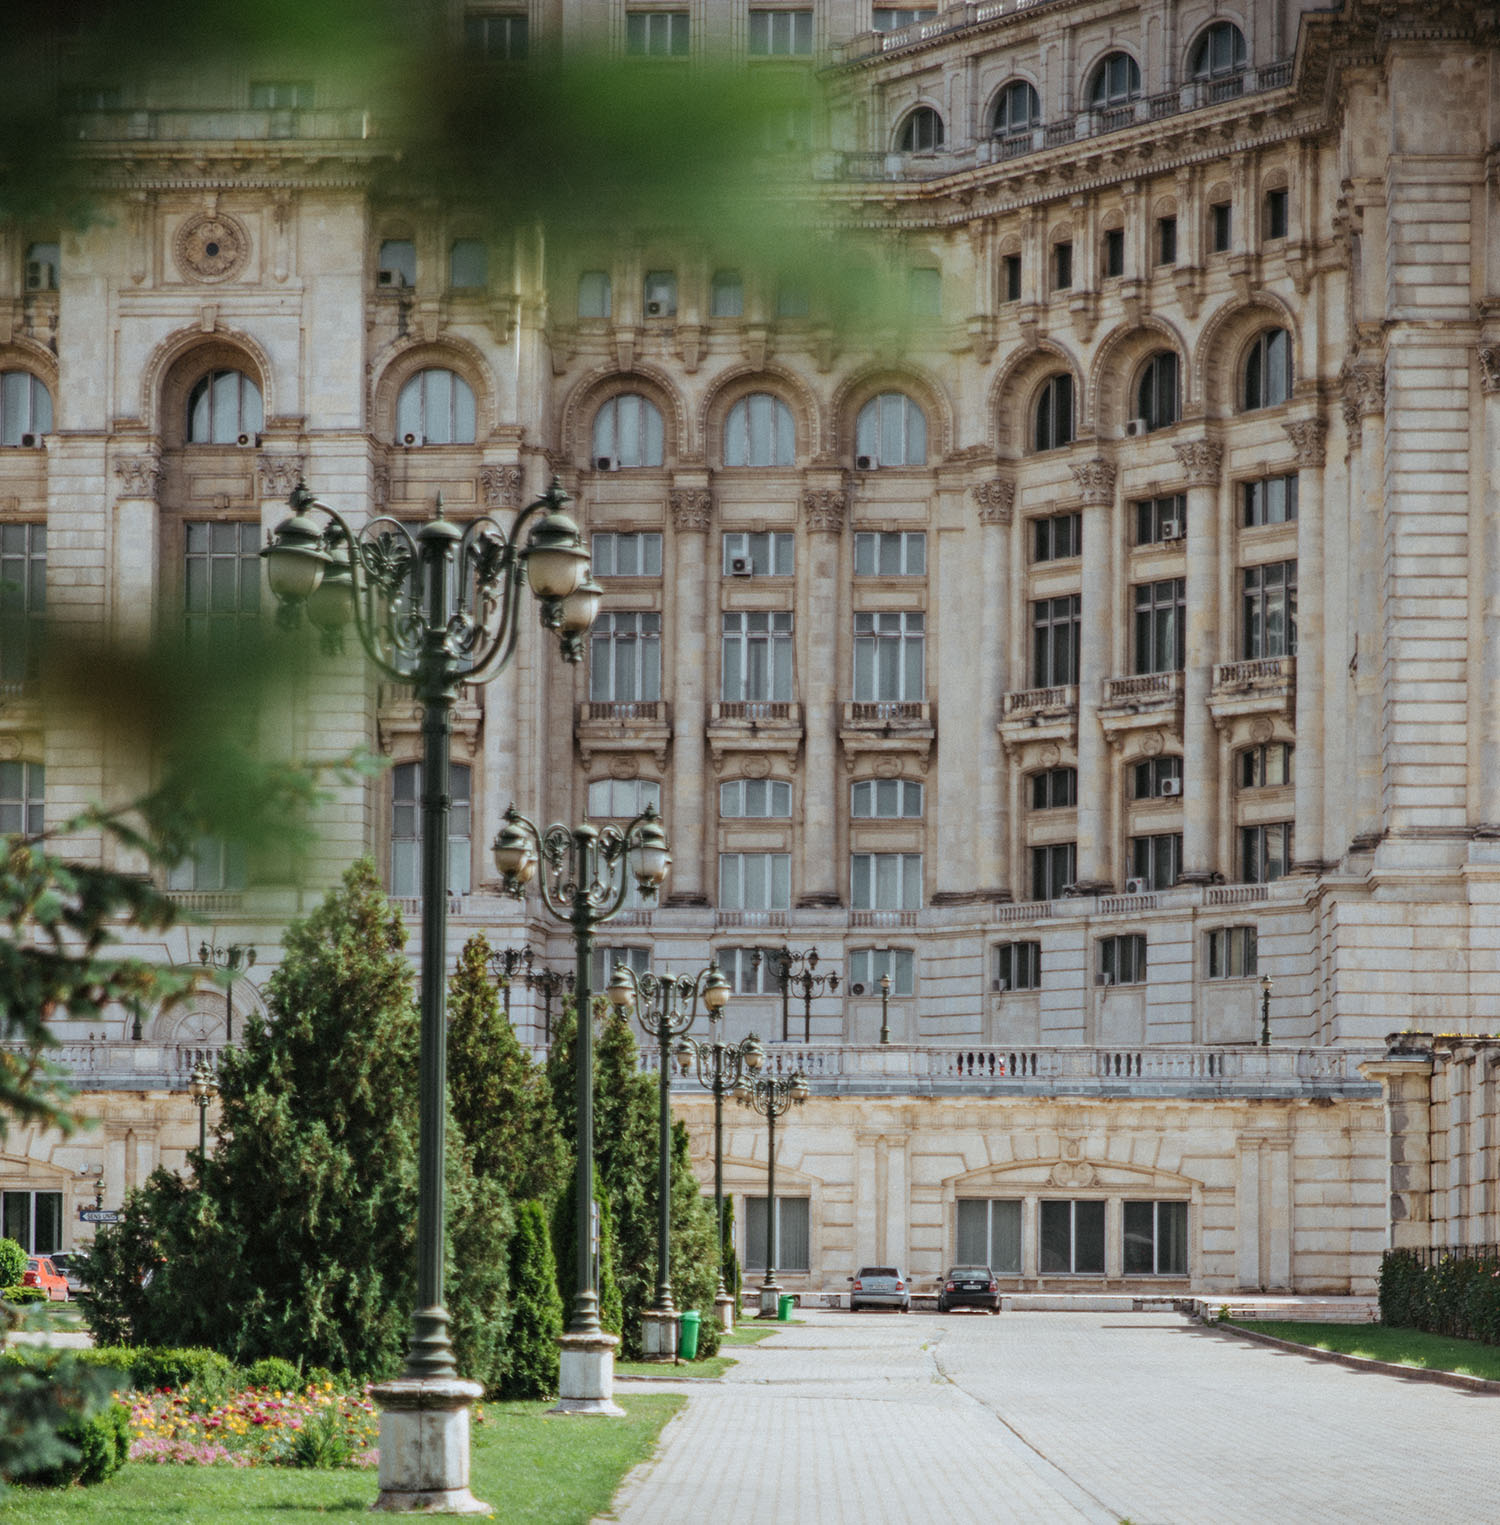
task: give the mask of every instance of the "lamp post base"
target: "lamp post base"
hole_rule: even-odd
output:
[[[676,1310],[650,1309],[642,1313],[643,1343],[643,1358],[648,1361],[674,1361],[677,1356],[680,1328],[680,1316]]]
[[[474,1498],[469,1489],[470,1438],[469,1405],[484,1393],[479,1383],[453,1378],[399,1379],[373,1387],[372,1396],[380,1407],[378,1493],[372,1511],[441,1514],[493,1514],[490,1506]]]
[[[716,1295],[714,1303],[715,1317],[720,1327],[726,1332],[732,1331],[735,1325],[735,1299],[726,1291],[722,1291]]]
[[[618,1343],[616,1336],[601,1332],[584,1334],[566,1333],[560,1337],[560,1380],[558,1401],[549,1412],[569,1414],[624,1417],[624,1410],[614,1403],[612,1396],[614,1351]]]
[[[761,1285],[758,1290],[758,1308],[757,1317],[761,1319],[777,1319],[779,1311],[780,1285],[774,1282]]]

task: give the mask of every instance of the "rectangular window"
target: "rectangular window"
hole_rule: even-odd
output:
[[[0,684],[34,683],[39,675],[46,606],[46,525],[17,523],[0,526]]]
[[[1032,605],[1032,678],[1035,687],[1077,684],[1079,673],[1080,595],[1074,594],[1035,601]]]
[[[1147,942],[1144,934],[1124,934],[1116,936],[1101,938],[1098,943],[1098,958],[1096,983],[1103,985],[1144,983],[1147,976]]]
[[[1136,516],[1136,545],[1141,546],[1182,540],[1186,530],[1186,494],[1172,494],[1139,501],[1135,504]]]
[[[793,696],[793,667],[792,612],[736,611],[722,614],[722,700],[733,702],[752,701],[790,701]]]
[[[743,778],[721,782],[719,814],[722,818],[775,819],[789,819],[791,815],[791,783],[783,780]]]
[[[1132,768],[1132,799],[1139,800],[1182,795],[1182,759],[1178,756],[1162,755],[1136,762]]]
[[[809,56],[812,51],[813,14],[811,10],[784,10],[752,9],[749,13],[749,53],[753,56]]]
[[[271,81],[251,84],[251,108],[256,110],[275,109],[311,109],[314,103],[314,85],[310,82]]]
[[[611,283],[608,273],[601,271],[586,271],[579,276],[577,314],[580,319],[604,319],[610,317],[612,308]]]
[[[1211,232],[1211,248],[1213,252],[1227,252],[1231,245],[1232,211],[1230,203],[1215,203],[1210,206]]]
[[[743,278],[738,270],[719,270],[712,276],[710,299],[710,316],[735,318],[743,315],[744,297]]]
[[[668,271],[651,271],[646,274],[643,289],[644,312],[647,317],[662,317],[675,316],[677,309],[677,282],[675,273]]]
[[[1270,190],[1265,197],[1266,225],[1265,235],[1267,239],[1284,239],[1288,233],[1289,192],[1284,188]]]
[[[410,897],[421,895],[422,789],[422,764],[414,762],[396,766],[392,771],[391,863],[390,882],[392,895]],[[471,769],[465,764],[450,763],[449,895],[467,895],[471,886]]]
[[[604,612],[595,619],[590,638],[590,698],[595,701],[610,702],[655,701],[661,698],[661,614],[655,611]]]
[[[1083,1274],[1103,1275],[1105,1265],[1105,1202],[1098,1201],[1042,1200],[1040,1204],[1040,1243],[1039,1268],[1042,1273]]]
[[[39,834],[44,830],[45,770],[44,764],[16,761],[0,762],[0,837]]]
[[[593,818],[631,821],[649,806],[661,810],[661,786],[659,782],[642,779],[629,779],[623,780],[607,778],[591,782],[588,787],[588,815]]]
[[[1081,513],[1074,512],[1033,519],[1033,562],[1043,562],[1081,556]]]
[[[1018,253],[1003,257],[1003,273],[1004,301],[1015,302],[1021,300],[1022,292],[1022,258]]]
[[[872,14],[872,28],[878,31],[892,31],[922,21],[930,19],[937,14],[935,8],[883,7],[876,6]]]
[[[728,910],[774,911],[790,909],[790,855],[786,853],[762,852],[720,853],[719,864],[719,907]]]
[[[1293,846],[1293,825],[1290,821],[1241,828],[1241,880],[1247,883],[1269,883],[1286,875],[1291,869]]]
[[[1247,528],[1296,521],[1298,514],[1298,475],[1293,473],[1243,483],[1243,523]]]
[[[861,612],[854,615],[854,701],[859,702],[901,701],[920,702],[924,696],[925,616],[918,612]]]
[[[1104,273],[1105,277],[1118,277],[1124,275],[1125,251],[1124,229],[1109,229],[1104,234],[1103,255]]]
[[[1125,1201],[1123,1205],[1123,1270],[1126,1275],[1186,1276],[1188,1272],[1188,1203],[1180,1201]]]
[[[596,945],[593,950],[590,969],[591,986],[595,994],[602,992],[611,981],[615,965],[624,964],[640,976],[649,972],[651,967],[651,951],[649,947],[632,945]]]
[[[1258,973],[1257,935],[1255,926],[1239,926],[1212,930],[1206,933],[1208,973],[1209,979],[1228,979],[1252,977]]]
[[[998,992],[1031,990],[1040,988],[1040,943],[1036,941],[1022,941],[996,945],[993,949],[992,990]]]
[[[1076,843],[1066,842],[1033,847],[1031,851],[1031,899],[1041,901],[1059,898],[1072,887],[1076,879]]]
[[[170,868],[167,878],[167,890],[177,893],[240,891],[247,883],[246,851],[243,843],[226,841],[220,837],[206,835],[197,838],[189,855]]]
[[[488,62],[517,61],[525,59],[528,54],[528,17],[524,14],[505,14],[501,15],[469,16],[465,21],[465,44],[471,55]]]
[[[898,779],[878,779],[855,782],[851,789],[851,816],[855,819],[919,819],[923,813],[923,786],[919,781]]]
[[[800,319],[808,317],[810,313],[810,296],[807,288],[799,283],[793,282],[784,282],[778,287],[776,301],[776,315],[780,318]]]
[[[1266,743],[1246,749],[1239,754],[1239,782],[1242,789],[1254,789],[1286,786],[1294,783],[1294,746],[1286,743]]]
[[[254,625],[259,620],[262,571],[260,556],[260,523],[188,522],[185,526],[184,601],[186,635],[189,640],[230,641],[244,625]]]
[[[922,576],[926,574],[925,531],[909,532],[857,532],[854,537],[854,568],[856,576]]]
[[[62,1193],[58,1191],[6,1190],[0,1200],[0,1216],[3,1220],[3,1236],[19,1243],[28,1255],[49,1255],[62,1249]]]
[[[1185,665],[1185,579],[1177,578],[1149,584],[1137,585],[1134,589],[1134,673],[1141,674],[1178,671]]]
[[[851,868],[853,909],[895,911],[920,909],[922,899],[922,855],[913,853],[853,853]]]
[[[777,1270],[793,1273],[810,1270],[810,1199],[778,1196],[777,1200]],[[768,1226],[765,1196],[745,1198],[745,1270],[766,1270],[768,1247]]]
[[[958,1199],[957,1204],[957,1239],[955,1263],[966,1265],[987,1265],[993,1275],[1020,1275],[1021,1268],[1022,1202],[1014,1199]]]
[[[672,57],[686,57],[689,50],[689,14],[685,12],[627,12],[626,52],[631,56]]]
[[[1031,809],[1038,810],[1072,807],[1077,805],[1077,770],[1069,766],[1037,771],[1031,775]]]
[[[449,278],[450,286],[456,289],[475,290],[484,288],[487,283],[487,247],[483,239],[461,238],[453,241],[450,247],[450,263]]]
[[[1246,660],[1296,655],[1296,614],[1297,562],[1293,560],[1246,568],[1243,572],[1243,655]]]
[[[794,573],[795,535],[784,532],[727,532],[722,536],[723,575],[790,576]]]
[[[1054,245],[1052,253],[1053,290],[1066,290],[1071,288],[1073,283],[1073,264],[1072,260],[1073,248],[1071,241],[1063,241]]]
[[[933,267],[914,267],[908,273],[908,306],[912,317],[922,319],[935,319],[941,317],[941,270]]]
[[[662,571],[662,535],[658,532],[601,532],[593,534],[591,563],[594,576],[660,576]]]
[[[778,993],[779,987],[774,971],[773,960],[765,955],[760,949],[752,947],[724,947],[715,951],[714,958],[736,994],[762,995]]]
[[[1175,264],[1177,257],[1177,220],[1175,216],[1167,216],[1157,219],[1157,263],[1162,266]]]
[[[910,949],[867,948],[851,950],[848,956],[848,977],[851,987],[862,984],[866,995],[880,996],[880,982],[883,976],[889,976],[891,996],[910,997],[914,994],[914,952]]]
[[[1182,837],[1180,832],[1131,837],[1129,844],[1131,868],[1131,877],[1143,880],[1150,889],[1170,889],[1176,882],[1181,871]]]
[[[382,285],[392,285],[396,287],[413,287],[416,283],[416,258],[414,241],[406,239],[389,239],[382,242],[378,255],[378,268],[382,275]],[[389,281],[383,277],[387,272],[395,278]]]

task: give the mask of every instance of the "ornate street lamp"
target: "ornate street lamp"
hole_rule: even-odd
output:
[[[206,1112],[218,1091],[217,1083],[213,1073],[205,1062],[201,1061],[194,1066],[190,1075],[189,1092],[199,1111],[199,1176],[200,1184],[206,1163]]]
[[[723,1147],[723,1098],[734,1090],[742,1075],[756,1075],[764,1065],[765,1052],[756,1035],[751,1034],[738,1045],[729,1045],[722,1040],[720,1011],[709,1010],[712,1038],[708,1044],[685,1036],[677,1045],[676,1055],[680,1070],[685,1075],[690,1064],[695,1064],[699,1083],[711,1091],[714,1101],[714,1187],[718,1277],[714,1311],[722,1329],[733,1329],[737,1311],[735,1300],[727,1291],[724,1280]]]
[[[807,1099],[810,1090],[800,1070],[789,1076],[759,1075],[752,1078],[742,1075],[733,1089],[737,1099],[768,1119],[767,1208],[767,1263],[764,1278],[758,1292],[758,1317],[764,1319],[777,1317],[780,1286],[776,1279],[776,1268],[779,1255],[778,1219],[775,1194],[775,1150],[776,1118]]]
[[[225,987],[226,995],[226,1042],[233,1042],[233,981],[243,965],[246,970],[254,966],[257,956],[256,949],[250,945],[231,944],[224,948],[203,940],[198,951],[199,962],[206,968],[214,967],[223,969],[230,975]]]
[[[1261,976],[1261,1027],[1260,1042],[1261,1046],[1270,1046],[1270,1003],[1273,987],[1273,982],[1269,973]]]
[[[804,1043],[810,1043],[811,1002],[826,991],[831,994],[837,991],[840,977],[835,970],[820,975],[815,973],[820,959],[816,946],[799,953],[784,946],[778,950],[769,950],[770,969],[781,988],[783,1021],[782,1042],[789,1042],[789,992],[795,990],[802,995],[804,1007]],[[758,950],[754,961],[758,965],[762,955]]]
[[[544,1010],[543,1045],[549,1048],[552,1040],[552,1002],[555,996],[572,992],[574,984],[574,973],[570,971],[558,971],[544,966],[536,969],[528,968],[525,976],[528,989],[536,988],[542,994]]]
[[[533,951],[529,945],[520,948],[510,947],[492,952],[490,963],[490,972],[503,989],[503,1004],[506,1021],[510,1023],[512,990],[517,974],[522,970],[529,986],[531,968],[534,957]]]
[[[700,999],[711,1015],[719,1013],[730,998],[732,988],[714,962],[696,976],[639,975],[626,964],[616,964],[606,994],[611,1004],[623,1014],[634,1008],[642,1029],[659,1042],[658,1271],[655,1305],[643,1314],[643,1351],[647,1360],[674,1360],[677,1350],[678,1316],[674,1307],[670,1279],[671,1183],[670,1140],[670,1088],[673,1040],[684,1035],[696,1019]]]
[[[882,974],[880,981],[881,1003],[881,1023],[879,1041],[881,1045],[888,1045],[890,1041],[890,1033],[888,1011],[891,983],[889,972]]]
[[[539,603],[542,627],[558,632],[565,660],[580,661],[583,635],[597,611],[601,591],[589,579],[588,555],[576,523],[561,511],[568,497],[555,479],[546,494],[519,512],[508,535],[492,517],[482,514],[461,528],[445,518],[439,493],[432,518],[415,532],[389,515],[368,521],[358,529],[299,484],[289,497],[292,514],[278,526],[262,553],[282,624],[295,625],[303,607],[330,649],[338,650],[351,618],[365,653],[388,679],[414,685],[422,711],[422,921],[417,1292],[408,1357],[399,1378],[373,1389],[382,1408],[378,1510],[478,1511],[484,1507],[468,1491],[468,1407],[482,1389],[457,1377],[443,1299],[446,1057],[445,960],[447,937],[452,712],[459,686],[484,683],[497,676],[514,654],[519,632],[520,589],[527,583]]]
[[[671,862],[659,814],[650,806],[625,827],[554,824],[541,831],[511,805],[492,847],[505,892],[519,899],[535,875],[544,907],[554,918],[571,926],[575,942],[577,1164],[576,1188],[577,1292],[570,1322],[561,1340],[559,1411],[617,1415],[624,1413],[612,1401],[613,1353],[617,1340],[600,1326],[594,1257],[593,1128],[593,1037],[590,976],[594,929],[620,912],[626,898],[632,872],[643,899],[654,898]]]

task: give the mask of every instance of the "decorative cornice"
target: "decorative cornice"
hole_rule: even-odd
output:
[[[850,496],[845,489],[806,489],[802,496],[802,510],[809,531],[842,534],[848,516]]]
[[[1285,423],[1283,427],[1294,447],[1297,465],[1302,468],[1319,468],[1325,465],[1327,425],[1320,417]]]
[[[1481,342],[1477,351],[1481,372],[1481,383],[1484,392],[1490,395],[1500,391],[1500,344]]]
[[[1113,501],[1116,472],[1114,463],[1100,456],[1070,467],[1084,503],[1088,505],[1106,505]]]
[[[153,449],[146,454],[126,456],[116,459],[114,470],[121,483],[121,497],[155,500],[163,469],[159,453]]]
[[[1216,486],[1220,480],[1223,452],[1222,446],[1215,440],[1198,440],[1173,445],[1173,450],[1190,486]]]
[[[978,508],[980,522],[986,524],[1007,525],[1011,522],[1015,491],[1015,483],[1011,479],[997,477],[977,484],[971,489]]]
[[[679,488],[670,490],[669,499],[674,527],[679,533],[696,532],[707,532],[710,526],[714,504],[712,492],[705,488]]]
[[[508,508],[518,508],[521,504],[524,471],[519,465],[485,465],[480,468],[480,484],[483,503],[487,509]]]
[[[262,454],[257,459],[261,498],[285,499],[303,480],[306,460],[302,455],[272,455]]]

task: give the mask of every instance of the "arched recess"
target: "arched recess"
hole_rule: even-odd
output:
[[[850,375],[839,385],[831,401],[828,450],[839,457],[854,450],[856,420],[859,409],[873,397],[886,392],[904,392],[923,409],[927,421],[928,467],[933,465],[952,452],[954,426],[951,406],[941,384],[927,372],[909,365],[898,367],[871,365]]]
[[[389,444],[395,440],[396,401],[402,386],[413,374],[428,368],[447,368],[462,376],[475,394],[476,446],[485,443],[498,425],[498,391],[492,371],[479,348],[461,337],[449,335],[435,342],[412,339],[395,342],[372,366],[375,378],[368,409],[368,427],[380,443]]]
[[[635,391],[649,398],[662,413],[665,425],[664,466],[668,468],[692,457],[687,433],[688,415],[680,393],[666,372],[655,367],[639,363],[627,373],[612,367],[602,367],[587,374],[575,385],[563,404],[561,435],[564,457],[580,465],[589,459],[594,416],[600,406],[612,396]]]
[[[141,413],[149,431],[170,449],[182,446],[186,440],[188,395],[194,383],[212,369],[236,369],[242,371],[260,388],[265,420],[277,417],[279,400],[269,355],[251,335],[240,330],[217,329],[210,333],[194,328],[176,331],[158,346],[143,369]]]
[[[999,455],[1013,457],[1025,454],[1031,447],[1031,413],[1038,388],[1047,377],[1064,370],[1073,377],[1075,396],[1074,438],[1081,436],[1090,425],[1087,396],[1083,387],[1081,367],[1072,355],[1054,340],[1042,339],[1032,346],[1018,351],[1007,360],[992,384],[987,410],[995,452]]]
[[[724,422],[729,409],[742,397],[757,391],[766,391],[778,396],[791,408],[797,431],[796,460],[801,463],[816,459],[825,452],[828,433],[817,398],[803,380],[789,369],[778,365],[751,366],[746,364],[717,376],[705,394],[698,416],[698,428],[705,458],[714,465],[722,465]]]
[[[227,1023],[227,998],[224,988],[203,986],[192,991],[180,1000],[163,1005],[145,1019],[143,1029],[145,1039],[152,1042],[198,1045],[215,1045],[224,1043]],[[233,1001],[233,1041],[237,1044],[243,1040],[246,1021],[266,1021],[267,1011],[260,989],[242,974],[232,982],[229,993]],[[127,1034],[130,1020],[126,1018]]]
[[[1293,386],[1304,373],[1299,328],[1292,310],[1279,298],[1269,292],[1257,291],[1246,301],[1233,300],[1211,315],[1199,334],[1193,362],[1194,390],[1191,401],[1210,417],[1228,416],[1240,411],[1238,399],[1240,375],[1246,350],[1257,334],[1274,326],[1285,329],[1291,337]]]
[[[1004,135],[1008,125],[997,120],[1002,100],[1017,86],[1029,86],[1036,109],[1034,118],[1024,126],[1013,121],[1010,125],[1012,131],[1022,131],[1039,124],[1044,118],[1046,113],[1041,82],[1038,77],[1023,71],[1016,71],[1006,75],[990,93],[984,104],[981,120],[987,132],[996,135]]]
[[[45,346],[25,336],[17,334],[12,336],[0,349],[0,371],[20,370],[32,374],[46,386],[51,396],[55,421],[60,400],[58,395],[59,375],[57,357]]]
[[[1189,366],[1187,346],[1175,327],[1155,315],[1143,319],[1137,327],[1116,329],[1106,336],[1094,356],[1087,387],[1088,409],[1096,433],[1102,437],[1122,434],[1127,420],[1134,416],[1134,393],[1141,363],[1150,355],[1165,348],[1176,353],[1179,365],[1179,393],[1182,417],[1187,415],[1196,371]]]

